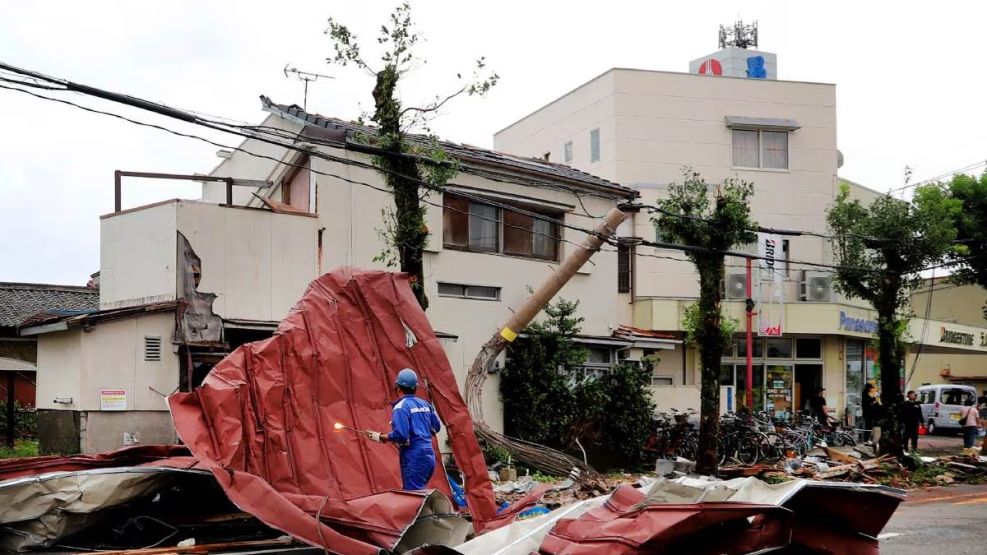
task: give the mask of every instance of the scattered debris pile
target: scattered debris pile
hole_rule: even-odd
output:
[[[720,468],[720,475],[726,477],[758,477],[771,482],[784,481],[796,478],[819,480],[855,482],[887,485],[903,488],[949,484],[955,482],[978,482],[987,481],[987,457],[953,455],[938,457],[910,457],[904,465],[891,455],[877,456],[869,447],[821,447],[809,451],[805,457],[786,458],[775,464],[759,464],[748,466],[726,466]]]
[[[877,553],[878,535],[905,496],[903,491],[883,486],[794,479],[783,484],[769,484],[754,478],[740,478],[724,481],[702,477],[682,477],[671,480],[660,478],[637,487],[623,484],[610,494],[574,502],[553,510],[490,532],[445,552],[472,555],[495,553],[502,555],[603,553],[609,555],[631,554],[716,553],[740,554],[765,552],[792,553],[835,553],[833,546],[840,545],[840,553]]]

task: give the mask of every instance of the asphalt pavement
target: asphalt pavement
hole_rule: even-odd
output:
[[[900,506],[880,536],[880,552],[884,555],[970,555],[978,553],[987,553],[987,485],[954,485],[943,487],[924,488],[910,491],[906,502]]]

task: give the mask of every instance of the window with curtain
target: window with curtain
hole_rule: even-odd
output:
[[[758,131],[738,130],[733,130],[733,165],[737,167],[757,168],[760,165]]]
[[[469,245],[471,249],[485,251],[497,251],[499,247],[499,234],[500,222],[498,218],[498,209],[493,206],[470,202],[469,207]]]
[[[788,144],[788,132],[761,131],[762,155],[762,167],[774,169],[788,169],[789,165]]]
[[[732,138],[733,166],[741,168],[776,169],[789,169],[789,133],[785,131],[777,131],[738,129],[732,129]]]
[[[549,219],[561,219],[561,214],[537,214],[525,207],[522,212],[474,201],[455,194],[445,194],[443,200],[443,243],[446,248],[485,252],[496,252],[514,256],[552,260],[557,260],[559,253],[559,225]]]

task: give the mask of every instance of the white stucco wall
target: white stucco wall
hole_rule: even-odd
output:
[[[830,84],[725,78],[670,72],[612,69],[494,135],[496,149],[529,156],[545,151],[561,154],[562,144],[598,125],[604,136],[610,133],[600,164],[589,164],[577,146],[572,166],[641,190],[641,203],[654,205],[669,183],[682,181],[682,167],[689,166],[713,184],[734,177],[755,183],[752,211],[755,219],[764,226],[825,232],[825,210],[835,194],[837,163],[835,86]],[[796,120],[801,127],[789,134],[790,170],[753,170],[732,168],[732,134],[725,117],[738,116]],[[695,297],[699,289],[691,264],[640,255],[636,260],[635,292],[638,297]],[[822,238],[791,237],[791,259],[814,261],[832,260]],[[654,241],[655,237],[650,215],[644,210],[635,217],[634,235]],[[638,247],[639,254],[685,259],[682,251]],[[801,272],[792,270],[788,279],[785,298],[796,299]],[[743,268],[728,268],[728,272],[742,272]]]
[[[103,215],[100,220],[100,310],[151,303],[176,299],[175,276],[176,252],[176,201],[168,201],[119,213]]]
[[[228,208],[205,203],[184,201],[178,204],[177,228],[186,238],[202,262],[202,275],[198,290],[218,294],[213,306],[214,312],[223,318],[271,321],[280,321],[301,296],[307,286],[317,275],[317,218],[298,215],[276,214],[266,210],[243,208]]]
[[[38,337],[37,401],[39,409],[64,409],[80,411],[100,411],[100,390],[123,390],[127,392],[127,410],[150,411],[167,410],[163,396],[173,392],[179,384],[179,363],[172,344],[174,325],[174,312],[164,312],[98,324],[85,331],[78,329],[43,334]],[[144,336],[156,336],[161,338],[161,361],[144,361]],[[54,404],[54,398],[72,398],[72,404]]]
[[[308,283],[317,276],[319,220],[303,215],[277,214],[265,209],[221,206],[199,201],[176,200],[103,217],[101,221],[101,275],[100,304],[103,309],[138,305],[176,298],[177,232],[183,233],[202,262],[202,273],[199,291],[218,294],[212,309],[224,318],[272,321],[280,320],[300,297]]]

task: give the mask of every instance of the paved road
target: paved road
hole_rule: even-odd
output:
[[[971,555],[977,553],[987,553],[987,485],[956,485],[945,487],[925,488],[911,491],[907,502],[901,505],[881,535],[881,554],[886,555]]]

